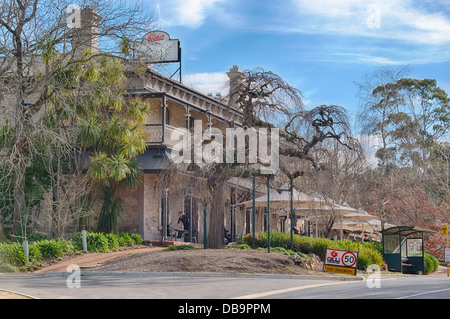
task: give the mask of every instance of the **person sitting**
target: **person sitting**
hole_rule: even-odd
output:
[[[225,244],[227,244],[231,242],[231,235],[230,235],[228,230],[225,227],[224,230],[224,234]]]

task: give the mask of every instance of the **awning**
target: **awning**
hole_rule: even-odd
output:
[[[292,201],[294,207],[299,207],[310,208],[319,207],[328,204],[324,201],[300,192],[293,188],[293,196]],[[272,190],[270,193],[270,208],[276,209],[289,208],[291,200],[291,195],[289,190],[282,190],[280,194],[278,191]],[[267,207],[267,195],[264,195],[255,199],[255,207]],[[239,204],[247,208],[253,206],[253,199]]]
[[[437,232],[429,229],[428,229],[412,226],[396,226],[384,230],[382,234],[389,235],[397,235],[399,234],[403,236],[406,236],[417,233],[435,233]]]
[[[167,170],[171,167],[172,163],[165,149],[154,148],[156,149],[148,149],[144,153],[137,156],[136,158],[144,171],[148,173],[157,173],[163,170]]]

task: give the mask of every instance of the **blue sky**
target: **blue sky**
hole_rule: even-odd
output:
[[[206,93],[224,92],[222,87],[227,78],[225,74],[234,64],[243,69],[254,69],[258,66],[276,73],[303,92],[305,104],[309,108],[323,104],[338,104],[345,107],[351,116],[358,112],[357,88],[354,82],[360,82],[364,76],[385,65],[393,67],[408,65],[412,68],[411,76],[418,78],[435,78],[440,86],[450,94],[450,0],[270,0],[144,0],[158,19],[157,28],[167,32],[175,39],[180,39],[182,48],[183,83]]]

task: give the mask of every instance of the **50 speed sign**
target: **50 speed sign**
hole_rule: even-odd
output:
[[[352,267],[356,266],[357,259],[356,254],[358,253],[356,253],[348,251],[342,255],[342,264],[346,267]]]
[[[327,271],[343,273],[351,274],[356,275],[357,262],[358,256],[357,252],[337,250],[331,249],[327,249],[326,254],[325,263],[325,267]]]

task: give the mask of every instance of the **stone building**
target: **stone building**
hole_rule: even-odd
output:
[[[193,131],[195,121],[201,121],[202,127],[202,133],[208,127],[216,128],[223,132],[230,127],[240,126],[242,122],[242,113],[220,98],[199,92],[176,81],[168,78],[148,69],[145,75],[131,82],[129,87],[128,94],[137,95],[151,104],[150,117],[146,126],[149,138],[147,142],[147,151],[138,157],[145,174],[144,182],[136,191],[125,193],[122,197],[125,202],[127,214],[122,222],[121,229],[125,231],[137,232],[143,235],[144,239],[150,241],[159,241],[166,234],[164,230],[166,225],[177,227],[179,212],[188,217],[191,222],[186,233],[187,240],[202,243],[204,236],[204,211],[203,200],[209,195],[209,191],[197,177],[175,170],[170,158],[170,153],[174,148],[178,141],[173,139],[174,133],[183,129]],[[242,235],[249,228],[248,217],[238,210],[237,204],[250,199],[252,188],[251,180],[239,178],[231,178],[228,182],[224,211],[225,221],[225,226],[234,237]],[[228,73],[231,80],[241,70],[235,65]],[[207,210],[207,217],[214,212]]]
[[[173,138],[175,133],[194,130],[194,122],[201,123],[202,132],[207,128],[216,128],[222,132],[229,128],[242,126],[243,113],[233,105],[233,101],[229,102],[220,97],[199,92],[177,81],[155,72],[150,64],[143,75],[129,77],[127,95],[140,97],[151,105],[150,116],[145,126],[147,137],[147,151],[137,157],[142,167],[145,175],[142,185],[136,191],[125,191],[121,195],[126,213],[121,222],[120,230],[140,233],[146,241],[155,241],[168,240],[170,236],[169,225],[176,227],[180,212],[189,218],[190,222],[184,238],[177,239],[202,243],[204,236],[204,201],[210,193],[206,186],[197,177],[174,169],[169,155],[179,141]],[[230,233],[233,239],[251,231],[251,223],[250,212],[239,209],[238,203],[251,199],[252,191],[252,179],[232,178],[227,183],[224,208],[225,227]],[[96,24],[100,17],[88,9],[82,11],[83,20],[82,29],[74,38],[80,52],[87,48],[97,53],[99,40],[96,34]],[[235,89],[241,71],[238,66],[233,66],[227,74],[230,80],[230,90]],[[257,221],[257,231],[265,229],[264,212],[258,212]],[[7,111],[8,99],[4,98],[0,110]],[[207,220],[214,213],[207,208]],[[256,196],[263,192],[259,187]],[[5,118],[5,114],[0,114],[0,118]]]

